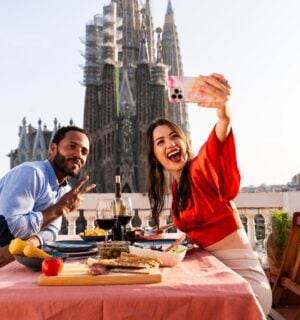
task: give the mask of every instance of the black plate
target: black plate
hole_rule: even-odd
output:
[[[53,249],[57,250],[61,252],[86,252],[97,247],[96,243],[91,242],[87,242],[80,240],[70,240],[68,241],[59,241],[49,242],[48,241],[47,246]]]
[[[82,233],[80,233],[79,235],[84,241],[91,242],[89,241],[94,242],[98,242],[103,241],[105,240],[105,236],[104,235],[94,236],[86,236]],[[110,239],[113,237],[110,235],[109,234],[108,239]]]
[[[66,255],[68,260],[73,259],[80,259],[89,257],[93,256],[98,255],[98,250],[99,249],[95,248],[88,251],[82,252],[65,252],[65,256]]]
[[[41,271],[41,269],[42,261],[45,259],[39,258],[32,258],[21,255],[14,255],[15,259],[20,263],[27,267],[28,268],[34,271]],[[54,257],[58,257],[64,259],[62,260],[66,260],[67,256],[66,254],[60,252],[54,251],[44,250],[48,253]]]

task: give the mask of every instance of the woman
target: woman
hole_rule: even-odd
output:
[[[189,239],[200,247],[210,252],[225,264],[243,277],[251,284],[252,288],[266,315],[270,312],[272,300],[272,295],[269,283],[262,269],[257,256],[251,249],[247,235],[244,230],[237,211],[232,208],[231,203],[238,193],[240,184],[240,176],[237,164],[234,138],[231,126],[231,113],[229,107],[230,86],[224,77],[219,74],[213,74],[209,76],[199,76],[198,80],[201,85],[201,91],[211,96],[210,101],[201,103],[201,107],[216,108],[218,120],[208,139],[199,152],[197,156],[193,158],[188,141],[181,129],[175,124],[165,119],[158,119],[149,126],[146,136],[148,171],[148,192],[153,218],[159,226],[159,215],[164,205],[164,193],[167,182],[163,171],[168,171],[174,179],[172,186],[172,209],[173,221],[177,228],[186,233]]]

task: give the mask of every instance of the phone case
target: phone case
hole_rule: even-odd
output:
[[[204,84],[203,81],[199,81],[197,77],[173,76],[168,76],[168,98],[171,103],[181,103],[190,102],[199,103],[203,102],[212,101],[212,98],[201,90],[201,85]]]

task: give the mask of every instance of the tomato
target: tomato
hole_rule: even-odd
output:
[[[50,276],[55,276],[59,274],[62,271],[63,267],[63,260],[60,258],[45,258],[42,263],[42,271],[45,275]]]

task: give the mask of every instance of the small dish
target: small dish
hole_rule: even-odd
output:
[[[96,236],[90,235],[84,235],[84,233],[80,233],[79,236],[80,236],[82,240],[89,242],[98,242],[103,241],[105,240],[105,236],[103,235],[94,235]],[[109,236],[109,240],[111,237],[112,236]]]
[[[17,261],[25,266],[30,269],[34,271],[41,271],[41,269],[42,263],[44,259],[40,258],[33,258],[21,255],[14,255],[14,256]],[[66,260],[67,256],[66,254],[60,252],[54,251],[45,251],[48,253],[53,257],[58,257],[64,259],[62,260]]]
[[[166,251],[168,252],[162,251],[154,250],[149,247],[153,245],[153,241],[151,245],[149,243],[145,243],[141,242],[142,243],[135,243],[134,245],[130,246],[129,247],[129,252],[136,255],[143,256],[160,259],[162,262],[162,266],[172,267],[179,263],[183,260],[185,256],[187,251],[187,247],[182,245],[180,245],[174,250]],[[161,246],[162,250],[166,249],[169,245],[170,244],[162,242],[164,243],[159,242],[159,246]]]
[[[104,242],[98,243],[98,247],[100,256],[102,259],[113,259],[118,258],[121,254],[121,252],[129,252],[128,243],[125,241],[110,241],[106,243]]]
[[[50,248],[58,251],[67,253],[68,252],[86,252],[91,250],[92,249],[97,247],[96,243],[81,241],[83,240],[70,240],[68,241],[59,241],[49,242],[45,245]]]

